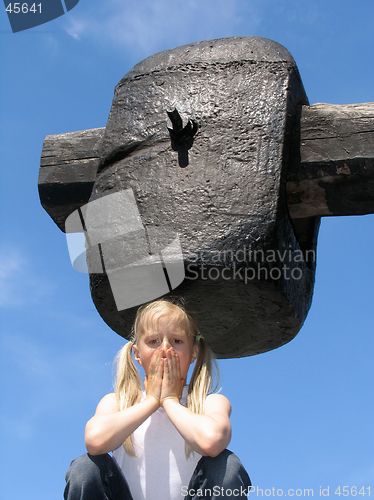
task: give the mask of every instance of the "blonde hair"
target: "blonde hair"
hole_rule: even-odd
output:
[[[200,333],[195,319],[192,312],[188,310],[182,299],[160,299],[139,308],[134,323],[131,340],[120,350],[116,358],[117,366],[115,392],[120,411],[128,408],[138,403],[141,399],[143,390],[139,372],[135,365],[132,354],[132,347],[146,330],[154,328],[156,323],[161,316],[168,315],[171,321],[186,321],[188,326],[188,334],[193,337],[194,344],[198,345],[198,352],[195,366],[189,384],[186,405],[192,412],[199,414],[204,413],[204,406],[207,395],[217,389],[219,374],[214,355],[205,342]],[[135,452],[132,438],[130,435],[123,444],[124,448],[129,455],[135,456]],[[185,449],[187,458],[193,450],[186,443]]]

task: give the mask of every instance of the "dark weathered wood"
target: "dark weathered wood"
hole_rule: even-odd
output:
[[[361,215],[374,213],[374,103],[346,105],[317,104],[302,107],[300,127],[295,137],[296,146],[288,174],[287,191],[287,201],[291,218],[296,219],[318,216],[341,215]]]
[[[61,230],[65,232],[65,220],[70,213],[88,202],[94,184],[99,163],[98,150],[105,132],[105,128],[87,130],[45,137],[42,151],[38,184],[39,192],[42,205]]]
[[[287,213],[284,186],[290,140],[299,105],[308,103],[294,59],[284,48],[270,40],[253,37],[236,37],[195,43],[156,54],[139,63],[117,84],[100,155],[100,172],[90,199],[92,203],[128,188],[132,189],[144,226],[151,229],[165,227],[178,234],[185,268],[189,275],[174,292],[182,295],[196,313],[205,338],[218,357],[236,357],[264,352],[286,343],[298,332],[307,314],[312,298],[315,262],[293,257],[302,253]],[[113,242],[113,257],[107,266],[106,249],[102,253],[108,279],[101,274],[90,273],[91,295],[98,312],[114,331],[126,336],[136,308],[116,304],[112,282],[121,283],[118,271],[123,267],[122,242]],[[114,227],[124,210],[101,211],[107,215],[107,225]],[[314,254],[316,239],[311,236],[304,246]],[[191,133],[177,137],[169,132],[181,128],[188,133],[189,123]],[[144,245],[141,241],[131,248],[140,256]],[[181,120],[169,113],[176,108]],[[285,249],[288,261],[282,261]]]

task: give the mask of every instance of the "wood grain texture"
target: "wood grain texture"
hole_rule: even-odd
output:
[[[97,128],[88,130],[48,136],[44,140],[40,164],[38,186],[40,198],[42,205],[61,230],[65,232],[65,221],[68,215],[78,208],[87,203],[91,194],[99,164],[99,150],[106,128]]]
[[[294,140],[294,149],[288,174],[287,189],[287,202],[292,219],[304,218],[316,216],[343,215],[361,215],[374,213],[374,103],[343,105],[319,104],[302,107],[300,125],[296,132]]]

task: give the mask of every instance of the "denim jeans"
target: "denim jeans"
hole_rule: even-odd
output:
[[[95,456],[86,454],[72,461],[66,476],[66,486],[64,494],[64,500],[133,500],[125,478],[112,457],[106,454]],[[202,457],[197,464],[188,486],[181,488],[181,496],[185,495],[184,500],[196,500],[216,498],[220,499],[246,498],[251,484],[248,474],[235,454],[225,449],[218,457]]]

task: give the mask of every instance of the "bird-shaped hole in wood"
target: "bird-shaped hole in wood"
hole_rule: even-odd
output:
[[[178,162],[180,167],[183,168],[187,167],[189,163],[188,150],[192,147],[194,138],[198,129],[198,125],[196,121],[188,119],[187,124],[183,127],[183,121],[176,107],[173,111],[166,111],[172,124],[173,128],[168,127],[171,139],[171,143],[173,150],[178,152]]]

